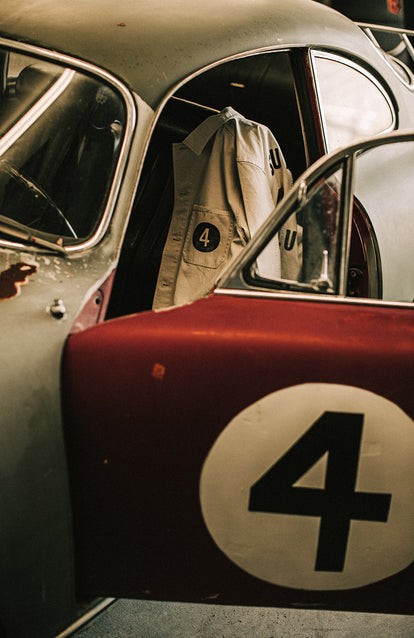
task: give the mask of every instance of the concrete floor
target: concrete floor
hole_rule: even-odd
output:
[[[199,637],[208,638],[397,638],[414,638],[414,617],[406,616],[282,609],[277,609],[172,603],[145,601],[117,600],[98,616],[87,626],[80,629],[73,635],[77,638],[195,638]]]

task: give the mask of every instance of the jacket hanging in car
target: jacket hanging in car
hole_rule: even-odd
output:
[[[209,292],[225,263],[239,252],[267,218],[291,183],[291,177],[280,148],[272,133],[266,126],[246,119],[229,106],[206,119],[181,143],[173,144],[175,194],[173,214],[162,258],[153,305],[154,309],[189,302]],[[259,266],[262,276],[293,278],[297,276],[298,264],[296,231],[291,220],[292,228],[286,228],[264,252]],[[290,229],[289,242],[284,235]]]

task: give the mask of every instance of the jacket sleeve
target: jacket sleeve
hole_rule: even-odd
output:
[[[244,208],[244,214],[248,228],[250,237],[254,235],[260,227],[273,211],[293,182],[281,149],[270,130],[265,126],[253,123],[247,125],[239,124],[236,129],[237,166]],[[300,237],[297,226],[295,217],[290,217],[279,233],[279,237],[272,241],[258,259],[258,266],[261,276],[275,278],[296,279],[299,271],[299,264],[298,241]]]

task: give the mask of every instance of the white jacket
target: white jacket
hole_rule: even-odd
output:
[[[246,119],[229,106],[221,112],[206,119],[181,143],[173,144],[173,156],[175,195],[173,214],[162,258],[153,304],[154,309],[188,302],[202,296],[211,290],[218,275],[227,261],[240,251],[274,209],[278,200],[291,185],[291,178],[280,148],[270,130],[265,126]],[[298,270],[297,243],[292,241],[296,236],[293,225],[289,236],[283,238],[284,249],[281,238],[273,241],[260,257],[259,267],[261,276],[296,278]]]

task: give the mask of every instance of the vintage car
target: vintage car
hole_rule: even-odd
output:
[[[88,0],[2,0],[0,11],[0,226],[1,382],[0,473],[0,634],[8,638],[49,638],[69,626],[88,602],[104,596],[412,614],[414,535],[413,463],[414,261],[413,238],[414,99],[413,52],[410,33],[358,25],[332,9],[311,0],[173,0],[129,1]]]

